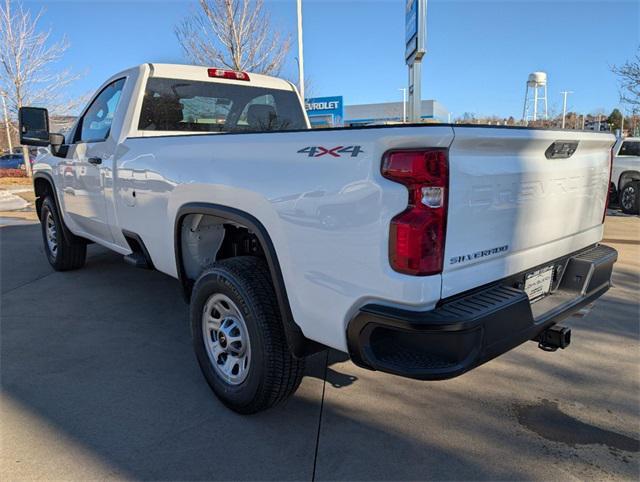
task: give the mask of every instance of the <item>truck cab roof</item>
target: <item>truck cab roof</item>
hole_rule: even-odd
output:
[[[178,64],[154,63],[145,63],[119,72],[112,76],[105,84],[110,82],[115,79],[128,76],[134,73],[143,72],[149,68],[148,78],[174,78],[197,81],[207,81],[251,86],[291,91],[296,89],[291,82],[275,77],[249,72],[245,72],[248,76],[248,80],[240,80],[216,77],[211,77],[208,72],[209,69],[217,69],[231,71],[229,69],[213,66],[205,66]]]

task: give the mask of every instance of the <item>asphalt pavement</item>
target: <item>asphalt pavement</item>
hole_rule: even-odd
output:
[[[441,382],[418,382],[358,368],[336,351],[312,356],[301,388],[286,404],[249,418],[233,414],[217,401],[202,378],[192,351],[186,309],[177,281],[156,272],[135,269],[123,263],[121,257],[92,244],[85,269],[60,274],[51,270],[44,256],[38,224],[12,222],[0,227],[1,286],[0,363],[0,480],[53,479],[240,480],[508,480],[537,479],[572,480],[637,480],[640,476],[640,217],[608,216],[606,241],[621,253],[614,274],[615,286],[591,308],[568,320],[573,329],[572,345],[566,350],[546,354],[531,342],[457,379]]]

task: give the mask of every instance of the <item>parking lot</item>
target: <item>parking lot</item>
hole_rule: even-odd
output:
[[[608,216],[605,242],[620,251],[614,274],[614,286],[594,307],[567,321],[573,327],[573,343],[565,352],[545,353],[530,342],[458,379],[442,382],[418,382],[360,369],[336,352],[320,353],[309,360],[307,374],[298,392],[283,407],[245,418],[226,410],[213,396],[200,373],[192,351],[187,316],[177,282],[157,272],[137,270],[124,264],[120,256],[91,245],[86,269],[64,274],[52,271],[44,257],[38,224],[10,221],[0,228],[2,305],[1,344],[1,479],[131,479],[394,480],[637,479],[640,469],[640,358],[639,345],[640,217]]]

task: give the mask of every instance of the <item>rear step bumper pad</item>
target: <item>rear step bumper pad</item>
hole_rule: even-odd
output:
[[[547,328],[576,312],[602,295],[609,289],[613,265],[617,259],[617,250],[604,245],[597,245],[554,262],[558,268],[552,292],[544,298],[531,304],[527,295],[511,277],[498,284],[442,303],[435,310],[420,312],[373,304],[365,305],[350,322],[347,329],[348,346],[351,358],[359,366],[407,377],[425,380],[449,379],[460,375],[490,360],[535,337]]]

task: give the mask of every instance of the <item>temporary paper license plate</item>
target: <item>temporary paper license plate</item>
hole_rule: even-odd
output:
[[[549,293],[553,278],[553,266],[549,266],[526,275],[524,290],[528,295],[530,302],[534,302]]]

